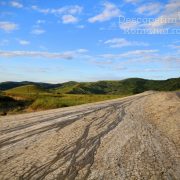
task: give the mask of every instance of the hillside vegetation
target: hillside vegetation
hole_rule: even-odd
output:
[[[81,83],[72,89],[69,93],[76,94],[119,94],[124,95],[135,94],[150,90],[163,91],[172,91],[180,89],[180,78],[165,80],[158,81],[156,80],[148,80],[137,78],[130,78],[132,79],[128,79],[120,81],[102,81],[90,83]]]
[[[52,90],[52,92],[58,93],[61,94],[65,94],[70,92],[74,90],[73,89],[77,87],[80,83],[72,81],[68,81],[70,82],[63,83],[59,85],[59,86]]]
[[[174,78],[166,80],[149,80],[138,78],[129,78],[131,79],[127,79],[118,81],[109,81],[87,82],[83,82],[85,83],[71,81],[69,82],[58,84],[39,83],[29,82],[6,82],[0,83],[0,90],[4,90],[3,91],[11,89],[11,94],[12,90],[16,93],[16,92],[25,91],[20,88],[21,89],[12,89],[13,88],[24,86],[26,90],[27,85],[34,85],[31,87],[37,86],[45,91],[51,91],[51,93],[68,94],[121,94],[119,95],[126,94],[135,94],[143,92],[148,90],[167,91],[172,91],[179,90],[180,88],[180,78]]]
[[[8,112],[9,114],[13,113],[11,114],[15,113],[25,110],[26,106],[27,108],[30,103],[30,101],[26,100],[16,100],[10,97],[2,95],[0,95],[0,115],[6,115]]]
[[[107,81],[89,82],[85,82],[81,83],[72,81],[64,83],[59,84],[37,83],[30,82],[27,84],[25,84],[29,82],[10,82],[0,83],[0,89],[5,89],[4,91],[0,91],[0,110],[1,114],[17,113],[27,111],[33,111],[50,109],[70,106],[83,104],[112,99],[122,97],[139,93],[150,90],[163,91],[176,91],[180,89],[180,78],[176,78],[172,79],[158,81],[156,80],[149,80],[137,78],[132,78],[119,81]]]
[[[30,110],[41,110],[52,109],[57,108],[66,107],[83,104],[90,103],[107,100],[119,98],[124,96],[116,95],[70,95],[64,94],[66,95],[58,96],[41,96],[36,99],[35,100],[29,107]]]
[[[40,83],[36,82],[31,82],[27,81],[19,82],[7,81],[9,82],[4,82],[0,83],[0,91],[4,91],[14,88],[22,86],[31,85],[35,85],[45,89],[49,89],[59,87],[59,84],[54,84],[44,83],[38,82]]]
[[[39,86],[35,85],[24,85],[26,86],[22,86],[10,89],[5,91],[7,94],[33,94],[42,93],[46,93],[47,91]]]

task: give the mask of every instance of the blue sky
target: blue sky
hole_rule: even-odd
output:
[[[117,80],[132,77],[138,77],[152,79],[164,79],[180,76],[180,41],[179,37],[180,31],[179,24],[180,26],[180,0],[126,0],[114,1],[116,0],[102,1],[88,0],[84,1],[76,0],[61,1],[61,0],[46,1],[40,0],[0,0],[0,81],[36,81],[56,83],[73,80],[78,81]]]

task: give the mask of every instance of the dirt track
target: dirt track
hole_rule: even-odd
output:
[[[34,113],[6,117],[0,118],[0,180],[9,179],[7,180],[20,179],[61,179],[89,179],[93,180],[100,179],[104,180],[119,179],[125,180],[140,179],[169,179],[180,179],[180,100],[177,94],[173,93],[165,93],[147,92],[136,96],[98,103]]]

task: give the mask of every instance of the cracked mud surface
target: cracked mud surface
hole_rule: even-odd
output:
[[[0,180],[29,179],[35,180],[45,179],[49,180],[53,179],[57,179],[61,180],[66,179],[85,179],[94,180],[99,179],[106,180],[116,179],[120,180],[145,179],[151,179],[155,180],[166,179],[180,179],[180,100],[177,93],[167,93],[147,92],[141,94],[125,98],[98,103],[34,113],[6,117],[0,118]]]

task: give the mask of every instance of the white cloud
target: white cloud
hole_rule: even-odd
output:
[[[85,27],[85,25],[78,25],[77,28],[80,29],[84,29]]]
[[[104,8],[103,12],[95,16],[88,19],[88,20],[90,23],[101,22],[107,21],[112,19],[112,18],[120,16],[120,11],[116,5],[109,2],[106,2],[103,4]]]
[[[143,42],[131,41],[129,41],[123,38],[115,38],[108,40],[103,43],[106,44],[113,48],[119,48],[129,46],[147,46],[148,44]]]
[[[126,3],[132,3],[134,4],[140,1],[138,0],[125,0]]]
[[[74,5],[76,6],[71,6],[66,8],[67,13],[72,14],[80,14],[82,12],[83,8],[82,6]]]
[[[180,45],[173,45],[175,44],[171,45],[171,48],[180,50]]]
[[[79,21],[77,17],[74,16],[77,15],[81,13],[83,9],[83,7],[82,6],[74,5],[72,6],[66,6],[59,8],[51,8],[43,9],[37,6],[32,6],[32,9],[38,12],[45,14],[52,14],[56,16],[61,17],[62,21],[64,24],[75,23]],[[39,24],[43,22],[39,20],[37,23]]]
[[[134,21],[132,21],[128,22],[120,23],[119,28],[120,26],[120,29],[124,30],[129,29],[133,29],[138,27],[139,25],[139,23]]]
[[[22,6],[24,5],[16,1],[11,1],[10,4],[12,7],[20,8],[24,7]]]
[[[145,69],[139,69],[129,70],[129,72],[139,72],[137,73],[142,72],[150,73],[155,72],[153,73],[160,72],[174,71],[177,71],[177,69],[173,68],[147,68]]]
[[[83,8],[82,6],[75,5],[73,6],[67,6],[57,9],[51,9],[51,13],[60,14],[80,14],[82,12]]]
[[[68,14],[70,15],[63,15],[62,18],[62,22],[65,24],[73,23],[77,23],[78,22],[78,18],[74,17],[75,16]]]
[[[37,19],[36,24],[45,24],[47,22],[44,20],[38,20]]]
[[[22,45],[29,45],[31,43],[29,41],[25,40],[18,40],[19,44]]]
[[[149,16],[154,15],[158,13],[159,13],[162,8],[162,4],[158,3],[147,3],[149,4],[145,4],[137,8],[136,11],[137,13],[142,14]]]
[[[160,16],[153,22],[149,24],[151,28],[152,27],[154,28],[166,26],[168,25],[169,26],[179,26],[180,24],[180,16],[179,12],[180,6],[180,1],[178,0],[170,0],[170,2],[169,3],[165,5],[164,10]]]
[[[84,49],[78,49],[78,50],[62,52],[63,53],[56,53],[41,51],[0,51],[0,57],[5,57],[9,58],[18,57],[29,57],[40,58],[57,59],[65,59],[67,60],[75,58],[77,56],[79,56],[88,51]]]
[[[45,33],[45,30],[38,28],[37,29],[33,29],[31,33],[35,35],[40,35]]]
[[[10,32],[16,30],[18,27],[18,25],[14,23],[6,21],[0,21],[0,29],[4,30],[6,32]]]
[[[122,71],[127,70],[127,68],[123,66],[119,65],[116,65],[116,67],[115,65],[113,69],[118,71]]]
[[[32,7],[31,5],[32,10],[34,10],[40,13],[46,14],[50,12],[50,9],[44,9],[40,8],[37,6],[33,5]]]
[[[91,57],[90,62],[100,67],[115,70],[126,70],[126,67],[128,67],[129,71],[135,71],[137,70],[133,68],[135,67],[139,67],[139,72],[143,72],[143,69],[146,69],[147,72],[150,71],[154,72],[159,71],[150,67],[157,67],[157,70],[159,67],[166,68],[170,71],[177,71],[177,73],[180,66],[180,59],[177,54],[173,54],[169,55],[159,53],[159,51],[155,49],[147,49],[145,50],[137,50],[116,54],[104,54],[98,55],[95,57]]]
[[[110,59],[115,59],[128,58],[145,57],[143,56],[153,55],[159,51],[157,50],[135,50],[133,51],[129,51],[124,53],[118,54],[104,54],[100,55],[101,58]]]
[[[180,42],[178,41],[177,41],[172,44],[171,44],[167,46],[173,49],[176,50],[177,54],[180,54]]]
[[[96,65],[101,66],[109,65],[113,64],[113,61],[109,60],[106,60],[102,59],[104,60],[100,59],[102,60],[97,60],[94,58],[93,60],[93,58],[89,61],[92,63]]]
[[[138,50],[130,51],[121,55],[124,57],[126,57],[134,55],[135,56],[142,56],[148,54],[156,53],[159,51],[155,49],[149,49],[151,50],[147,49],[149,50]]]
[[[78,53],[85,53],[89,51],[86,49],[79,49],[75,51]]]
[[[38,47],[42,50],[46,51],[48,48],[46,46],[42,45],[41,45]]]
[[[37,6],[32,6],[32,9],[38,12],[45,14],[52,14],[56,15],[69,14],[73,15],[74,14],[80,14],[82,12],[83,8],[82,6],[75,5],[73,6],[65,6],[61,8],[51,8],[43,9]]]
[[[167,56],[161,57],[162,60],[168,62],[166,63],[170,63],[168,64],[172,66],[174,62],[175,66],[174,67],[180,68],[180,57],[179,56],[177,57],[178,56],[169,55]]]

